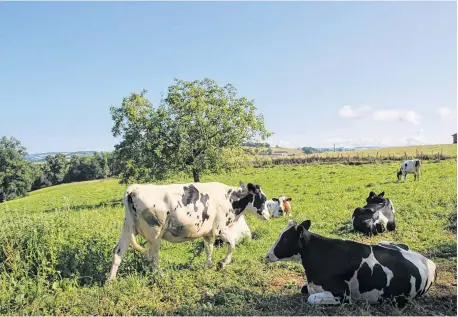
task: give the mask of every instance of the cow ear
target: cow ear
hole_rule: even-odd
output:
[[[385,195],[384,191],[377,196],[381,197],[384,197],[384,193]]]
[[[292,198],[287,198],[286,201],[292,201]]]
[[[248,191],[253,192],[257,191],[256,190],[256,188],[252,183],[248,183],[247,185]]]
[[[371,191],[369,194],[369,198],[371,198],[375,196],[376,195],[375,192]]]
[[[241,186],[239,187],[246,188],[246,184],[241,181],[240,181],[239,185]]]
[[[276,198],[272,198],[273,201],[277,202],[280,201]]]
[[[306,220],[302,222],[298,227],[302,227],[303,229],[307,230],[309,229],[311,225],[311,221],[310,220]]]

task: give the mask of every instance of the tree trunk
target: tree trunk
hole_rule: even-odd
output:
[[[199,171],[195,168],[193,168],[192,172],[193,174],[194,182],[200,182],[200,178]]]

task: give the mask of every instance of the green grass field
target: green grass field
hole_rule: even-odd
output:
[[[131,248],[123,259],[115,282],[109,285],[105,284],[112,259],[112,251],[119,238],[124,216],[124,212],[121,202],[125,187],[112,180],[67,184],[32,192],[28,197],[0,204],[0,315],[269,315],[456,315],[456,244],[457,180],[456,160],[446,160],[435,163],[423,161],[421,181],[415,183],[409,174],[407,182],[394,183],[398,163],[371,164],[356,166],[334,165],[278,166],[270,168],[242,170],[232,174],[204,177],[202,181],[218,181],[236,186],[239,181],[260,183],[269,199],[283,194],[292,197],[293,216],[296,221],[312,219],[310,231],[332,237],[375,243],[384,240],[406,243],[413,249],[432,258],[438,266],[438,280],[426,295],[400,309],[386,303],[370,306],[364,303],[334,307],[311,307],[300,293],[304,278],[302,266],[296,263],[265,263],[263,258],[287,222],[286,218],[262,222],[249,214],[247,221],[257,238],[238,245],[234,253],[234,262],[221,271],[206,268],[202,240],[180,244],[163,243],[160,253],[161,277],[150,270],[147,261]],[[355,207],[364,205],[366,197],[371,190],[378,192],[385,191],[385,196],[393,201],[396,211],[397,231],[368,239],[350,231],[350,217]],[[223,257],[226,251],[224,247],[215,249],[213,258],[215,263]],[[176,178],[168,182],[190,181]]]

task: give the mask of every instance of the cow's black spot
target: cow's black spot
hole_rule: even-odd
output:
[[[166,215],[168,216],[170,213],[170,211],[167,211]]]
[[[420,163],[420,162],[418,159],[415,163],[415,167],[418,167]]]
[[[200,197],[200,201],[203,205],[204,207],[202,213],[202,223],[203,223],[210,218],[209,213],[208,215],[208,210],[209,198],[210,198],[208,194],[201,194]]]
[[[386,286],[387,282],[387,276],[383,269],[379,264],[375,264],[372,271],[368,264],[364,263],[359,269],[357,274],[357,278],[359,283],[359,289],[360,293],[368,292],[374,289],[381,290]]]
[[[116,250],[116,254],[118,254],[118,256],[121,250],[119,246],[118,246]]]
[[[405,168],[407,168],[407,162],[405,165]]]
[[[199,215],[197,215],[197,220],[199,220]]]
[[[142,216],[144,220],[148,223],[148,225],[153,227],[154,226],[159,226],[160,224],[159,218],[158,220],[152,213],[147,210],[146,210],[142,212]]]
[[[199,192],[197,188],[193,185],[192,184],[189,186],[184,186],[183,189],[184,192],[182,196],[182,203],[186,206],[192,203],[193,204],[195,204],[197,201],[199,197]]]
[[[231,222],[231,220],[229,220],[226,222],[226,226],[228,226]]]
[[[130,193],[128,196],[128,201],[131,207],[134,214],[135,216],[136,214],[136,209],[133,203],[132,197]]]
[[[233,190],[231,189],[230,188],[226,194],[226,199],[229,199],[231,196],[231,194]]]

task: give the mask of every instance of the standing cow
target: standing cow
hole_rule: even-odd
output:
[[[372,190],[366,200],[367,204],[363,207],[359,207],[354,210],[352,217],[352,223],[354,230],[359,231],[367,235],[374,235],[387,231],[395,231],[395,211],[394,206],[391,200],[387,198],[384,198],[384,191],[377,196]]]
[[[137,184],[128,187],[124,196],[125,215],[123,228],[119,242],[115,248],[113,261],[108,280],[114,280],[123,255],[131,244],[136,250],[146,254],[153,267],[157,267],[161,239],[174,243],[179,243],[203,237],[208,267],[212,265],[213,244],[216,237],[220,237],[223,241],[228,243],[228,252],[222,261],[218,263],[219,269],[231,262],[233,251],[235,247],[235,240],[228,230],[228,226],[241,216],[244,211],[252,213],[265,220],[269,220],[269,213],[265,205],[266,197],[262,191],[260,185],[250,184],[246,185],[240,182],[240,187],[233,187],[217,182],[205,183],[174,184],[168,185]],[[148,241],[148,248],[144,249],[136,242],[135,235],[142,235]]]
[[[387,242],[369,245],[347,240],[327,238],[310,232],[311,221],[307,220],[298,225],[291,220],[280,234],[266,256],[268,261],[301,261],[308,282],[302,288],[301,293],[309,293],[308,302],[312,304],[338,304],[360,299],[374,303],[387,298],[394,299],[402,306],[408,298],[413,299],[426,293],[436,279],[437,275],[435,263],[418,253],[410,250],[407,245]]]
[[[397,171],[397,176],[398,182],[400,181],[402,176],[404,177],[404,181],[406,181],[406,178],[407,174],[414,174],[414,181],[419,180],[420,174],[421,163],[419,159],[414,159],[412,160],[407,160],[401,164],[401,166],[398,172]]]

